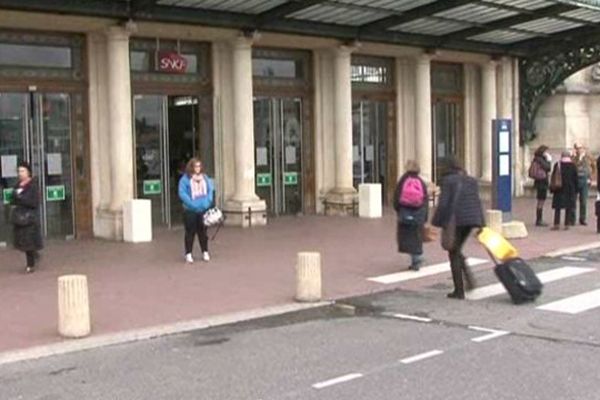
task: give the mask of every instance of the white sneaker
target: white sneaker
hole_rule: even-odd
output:
[[[209,253],[205,251],[204,253],[203,251],[202,257],[203,261],[207,262],[210,261],[210,257]]]
[[[194,261],[191,253],[187,253],[185,256],[185,259],[186,263],[192,264]]]

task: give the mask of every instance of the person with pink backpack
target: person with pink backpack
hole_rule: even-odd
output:
[[[427,188],[425,182],[419,177],[420,167],[416,161],[411,160],[406,163],[405,167],[406,171],[399,180],[396,188],[394,200],[394,205],[397,215],[397,238],[398,252],[402,253],[409,254],[411,258],[411,263],[409,269],[417,271],[424,262],[423,255],[423,229],[428,217],[428,201]]]

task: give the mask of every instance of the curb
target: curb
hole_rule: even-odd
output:
[[[545,257],[549,257],[553,258],[574,253],[591,250],[600,248],[600,240],[595,242],[590,243],[583,245],[575,246],[561,249],[551,252],[544,254]]]
[[[43,358],[111,346],[151,339],[198,330],[227,325],[268,317],[328,306],[335,302],[329,301],[307,304],[288,303],[283,305],[263,308],[201,319],[179,322],[171,324],[121,332],[113,334],[107,334],[53,344],[39,346],[21,350],[9,351],[0,353],[0,366],[18,362],[35,360]]]

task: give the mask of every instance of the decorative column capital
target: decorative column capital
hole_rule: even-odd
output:
[[[362,45],[358,42],[351,42],[353,43],[343,44],[336,46],[332,49],[333,55],[336,57],[350,57],[352,53],[358,50],[361,46]]]
[[[129,41],[131,34],[137,32],[137,25],[133,22],[130,24],[129,22],[126,27],[116,25],[110,26],[104,30],[105,35],[109,41]]]

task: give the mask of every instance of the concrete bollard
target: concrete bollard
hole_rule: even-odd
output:
[[[498,210],[486,210],[487,226],[494,231],[501,234],[503,233],[502,211]]]
[[[85,275],[66,275],[58,278],[58,330],[60,335],[69,338],[81,338],[89,335],[91,331],[90,313],[89,306],[87,278]]]
[[[297,254],[296,277],[296,300],[300,302],[317,302],[321,300],[322,295],[321,272],[321,257],[319,252],[301,252]]]

